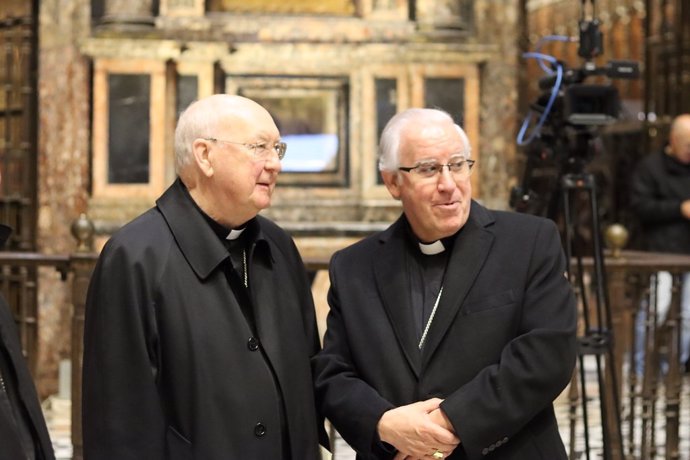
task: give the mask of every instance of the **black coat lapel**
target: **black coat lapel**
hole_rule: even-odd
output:
[[[443,281],[443,291],[436,314],[430,327],[426,342],[422,351],[422,367],[426,366],[455,318],[484,263],[492,246],[494,237],[492,233],[484,228],[492,221],[486,209],[473,202],[469,219],[456,239]]]
[[[408,245],[405,238],[405,222],[403,217],[381,235],[382,244],[379,251],[373,255],[377,287],[389,320],[391,323],[404,354],[416,376],[419,377],[421,358],[416,340],[417,335],[411,311],[410,290],[406,264]]]

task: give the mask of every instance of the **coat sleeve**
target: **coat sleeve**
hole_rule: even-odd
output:
[[[577,352],[576,334],[577,312],[571,287],[565,276],[565,261],[559,235],[553,222],[542,219],[539,230],[535,232],[528,268],[521,315],[516,336],[502,350],[499,362],[483,369],[470,381],[449,395],[440,406],[449,418],[470,458],[478,457],[483,448],[513,435],[521,430],[534,417],[549,406],[571,379]]]
[[[302,314],[303,328],[307,337],[306,342],[309,348],[309,355],[310,361],[321,350],[321,344],[316,317],[316,311],[310,284],[305,266],[297,248],[293,240],[291,238],[290,246],[293,256],[293,265],[297,278],[296,283],[303,295],[302,307]],[[318,432],[318,437],[320,445],[330,450],[331,447],[329,439],[325,429],[325,422],[324,417],[321,412],[317,410],[316,417],[316,424]],[[311,361],[313,367],[313,361]]]
[[[85,459],[110,460],[143,459],[152,460],[165,458],[165,423],[156,384],[156,376],[159,368],[157,356],[158,339],[154,315],[153,282],[143,262],[132,255],[124,245],[110,242],[102,253],[92,277],[87,296],[84,338],[83,385],[83,437]]]
[[[47,460],[54,460],[54,453],[36,389],[21,349],[20,337],[9,306],[0,293],[0,347],[4,348],[0,353],[4,353],[8,360],[7,364],[14,372],[17,378],[18,392],[37,436],[35,448],[39,451],[37,457]],[[2,453],[7,456],[3,458],[20,458],[23,452],[13,421],[5,417],[5,413],[0,410],[0,445],[2,445]]]
[[[342,309],[339,294],[337,252],[331,260],[329,271],[331,284],[328,295],[329,310],[323,350],[313,360],[317,408],[339,429],[339,433],[352,448],[367,458],[392,458],[393,450],[379,440],[377,432],[377,424],[384,412],[395,406],[379,395],[377,391],[359,377],[352,360],[348,343],[348,336],[344,325]]]

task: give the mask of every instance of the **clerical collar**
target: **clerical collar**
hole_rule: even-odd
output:
[[[246,229],[248,227],[243,227],[245,228],[237,229],[231,229],[227,236],[226,237],[227,240],[233,241],[238,239]]]
[[[441,253],[445,251],[445,246],[441,240],[437,240],[429,244],[418,242],[418,245],[421,252],[426,255],[436,255]]]
[[[248,234],[250,238],[254,238],[258,230],[256,229],[255,219],[252,219],[246,223],[242,229],[229,229],[216,221],[212,218],[203,210],[199,206],[194,200],[184,184],[183,184],[182,189],[185,195],[201,215],[221,241],[226,240],[233,241],[240,237],[245,230],[251,227],[252,229]]]

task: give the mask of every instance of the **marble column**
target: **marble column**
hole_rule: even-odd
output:
[[[41,0],[39,15],[39,61],[38,90],[39,117],[38,126],[38,201],[37,250],[45,254],[68,254],[74,250],[75,244],[70,232],[71,222],[81,213],[86,211],[89,184],[90,120],[89,99],[90,89],[88,60],[79,52],[78,44],[88,35],[90,28],[90,0]],[[68,285],[52,267],[39,271],[38,291],[39,303],[39,331],[37,387],[42,398],[58,391],[58,368],[60,360],[70,358],[71,305]]]
[[[517,111],[517,81],[519,69],[527,63],[523,60],[519,60],[519,44],[516,39],[519,35],[519,19],[518,0],[482,0],[475,3],[474,18],[477,39],[481,43],[492,43],[501,50],[492,58],[485,62],[482,71],[480,128],[481,126],[481,145],[476,149],[480,154],[479,159],[482,163],[481,172],[482,196],[486,205],[493,208],[508,209],[510,187],[516,179],[515,167],[517,150],[515,136],[518,124],[522,121]]]

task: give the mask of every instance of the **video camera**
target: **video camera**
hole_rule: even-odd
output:
[[[541,163],[550,162],[558,169],[556,176],[561,177],[565,172],[579,172],[593,155],[592,144],[597,135],[597,129],[618,119],[622,107],[617,88],[608,84],[589,84],[584,82],[590,77],[602,76],[612,79],[635,79],[639,77],[639,63],[628,60],[611,60],[602,66],[597,66],[594,59],[603,53],[603,38],[599,20],[595,19],[595,1],[591,0],[591,16],[586,15],[586,0],[582,0],[582,14],[579,21],[578,55],[585,60],[580,68],[569,68],[562,62],[549,55],[538,52],[525,53],[524,57],[536,59],[547,75],[541,78],[538,83],[541,93],[530,106],[530,113],[525,119],[518,135],[517,143],[526,150],[527,162],[522,184],[511,191],[510,206],[520,211],[528,209],[528,202],[534,193],[530,190],[533,168]],[[571,37],[548,36],[541,39],[538,46],[546,41],[577,41]],[[527,137],[527,131],[536,115],[538,120]]]

